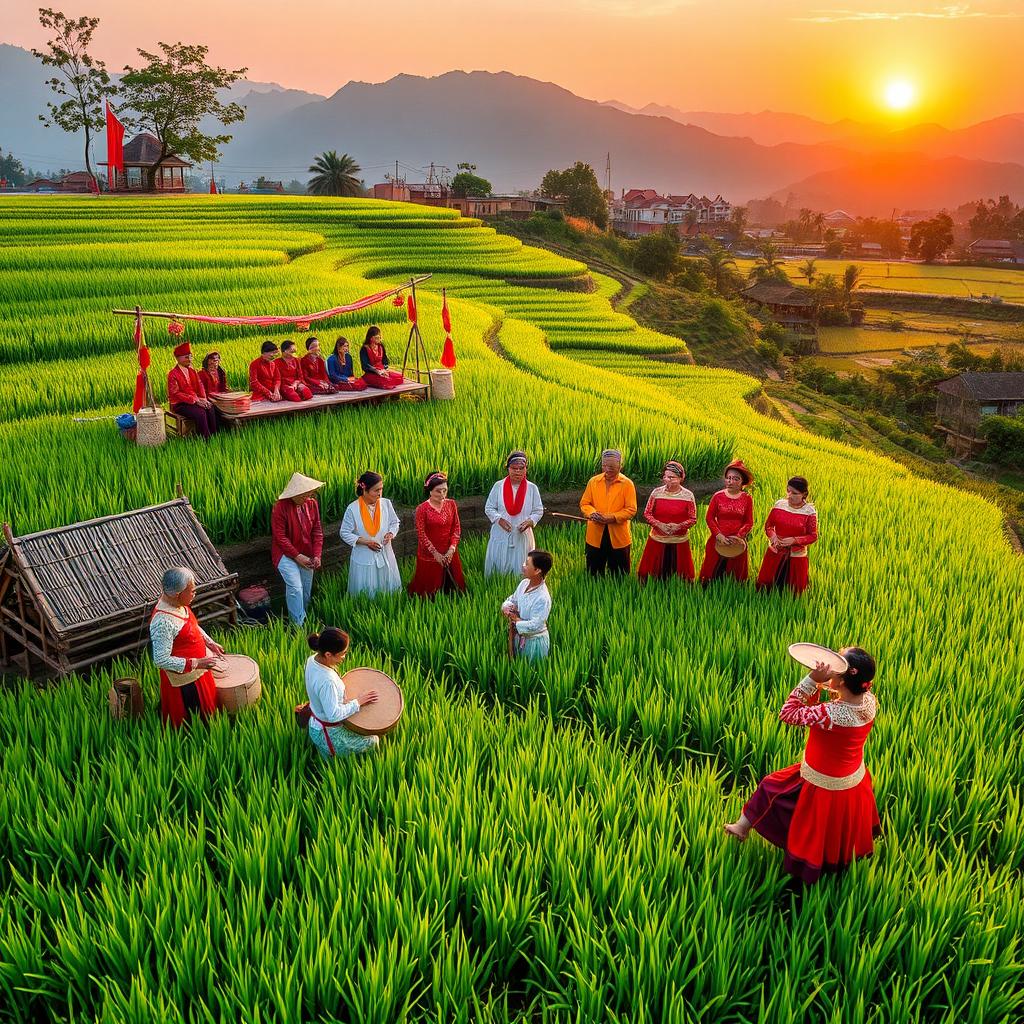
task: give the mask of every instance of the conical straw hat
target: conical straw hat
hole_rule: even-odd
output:
[[[279,499],[287,499],[292,498],[315,491],[324,486],[324,483],[297,472],[292,475],[288,484],[279,496]]]

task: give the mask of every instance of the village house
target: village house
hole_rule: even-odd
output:
[[[816,345],[817,331],[814,299],[808,290],[781,283],[758,283],[748,287],[740,293],[743,299],[750,303],[756,311],[766,311],[775,322],[794,333],[813,338]]]
[[[713,199],[695,194],[662,196],[653,189],[624,189],[620,199],[612,203],[611,212],[612,228],[634,238],[655,232],[669,225],[675,226],[681,235],[714,234],[717,226],[721,229],[732,217],[732,206],[719,194]]]
[[[514,219],[526,219],[535,213],[564,208],[564,199],[535,195],[495,194],[485,197],[456,197],[451,194],[450,187],[436,183],[412,184],[393,180],[373,185],[373,198],[401,202],[409,202],[458,209],[463,216],[480,218],[507,217]]]
[[[23,191],[38,193],[59,193],[86,194],[92,191],[92,177],[85,171],[76,171],[64,175],[57,179],[38,178],[25,184],[22,188]]]
[[[986,446],[985,440],[978,436],[982,420],[989,416],[1013,416],[1024,407],[1024,372],[964,372],[954,377],[938,382],[935,386],[937,393],[936,417],[938,430],[946,434],[948,446],[961,456],[979,452]]]
[[[175,155],[167,156],[156,171],[152,187],[148,184],[148,172],[159,160],[162,147],[158,139],[150,133],[139,133],[123,146],[123,171],[115,171],[115,183],[111,191],[122,192],[185,193],[186,189],[184,177],[186,169],[192,168],[192,164]]]
[[[976,239],[965,248],[969,258],[978,260],[1003,262],[1017,264],[1024,264],[1024,242],[995,239]]]

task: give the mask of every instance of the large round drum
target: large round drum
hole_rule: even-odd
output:
[[[348,671],[343,677],[346,701],[357,698],[371,690],[376,690],[379,696],[378,701],[364,708],[343,721],[343,726],[353,732],[363,735],[383,735],[392,730],[397,724],[404,710],[404,701],[401,689],[390,677],[381,671],[369,668],[359,668]]]
[[[789,646],[788,651],[791,657],[799,663],[808,668],[813,669],[818,662],[824,663],[832,670],[838,673],[845,673],[849,667],[848,663],[843,656],[826,647],[811,643],[794,643]]]
[[[233,714],[242,708],[256,703],[261,697],[261,682],[258,664],[248,656],[237,654],[225,654],[211,671],[216,685],[218,708]]]
[[[729,559],[742,554],[747,548],[746,542],[741,538],[733,542],[716,540],[714,546],[717,553],[723,558]]]

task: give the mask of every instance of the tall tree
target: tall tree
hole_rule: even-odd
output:
[[[0,179],[5,180],[8,185],[15,187],[25,184],[27,178],[26,171],[20,160],[9,154],[5,157],[0,151]]]
[[[732,209],[730,219],[728,223],[728,230],[735,240],[739,241],[743,239],[746,229],[748,218],[748,210],[746,206],[734,206]]]
[[[349,154],[339,154],[332,150],[319,155],[308,170],[312,176],[307,185],[307,192],[312,195],[349,197],[360,196],[363,191],[363,184],[357,176],[362,169]]]
[[[588,164],[578,161],[572,167],[563,171],[549,170],[544,176],[541,183],[541,192],[547,197],[564,197],[566,201],[566,212],[571,215],[588,218],[603,229],[607,226],[607,204],[593,168]]]
[[[491,182],[467,170],[462,170],[452,178],[451,189],[452,195],[458,198],[473,197],[485,197],[490,196],[492,188]]]
[[[731,252],[716,241],[711,240],[708,245],[707,250],[701,258],[700,265],[704,274],[709,280],[717,293],[724,296],[728,296],[738,288],[741,279],[736,269],[736,262]]]
[[[238,103],[221,103],[218,92],[229,87],[246,73],[246,67],[233,71],[207,65],[208,47],[202,45],[160,42],[158,55],[139,49],[138,54],[146,63],[138,68],[126,67],[121,81],[122,105],[130,111],[122,120],[133,128],[150,131],[160,142],[159,158],[147,169],[147,185],[152,190],[158,169],[170,155],[187,157],[197,164],[217,160],[220,146],[231,140],[230,134],[207,135],[199,127],[203,118],[211,117],[225,126],[245,119],[245,109]]]
[[[748,276],[751,283],[773,283],[788,284],[788,278],[785,271],[783,262],[779,256],[778,248],[772,242],[764,242],[760,248],[760,254],[749,272]]]
[[[817,261],[812,258],[806,260],[797,268],[799,273],[807,280],[808,285],[813,285],[815,277],[817,274]]]
[[[853,293],[859,285],[863,274],[862,268],[856,264],[850,264],[846,266],[843,274],[842,287],[847,305],[852,299]]]
[[[939,213],[936,217],[914,223],[912,227],[909,248],[910,254],[918,256],[927,263],[931,263],[950,249],[954,242],[952,218],[946,213]]]
[[[45,50],[32,49],[32,53],[46,67],[55,68],[56,74],[46,82],[57,96],[64,99],[59,103],[47,102],[48,115],[39,115],[39,119],[48,127],[55,125],[68,133],[83,132],[86,171],[95,179],[90,154],[92,135],[103,129],[105,122],[104,99],[116,93],[104,63],[92,57],[88,50],[100,19],[84,16],[73,20],[53,9],[39,9],[39,21],[43,28],[55,34],[47,41]]]

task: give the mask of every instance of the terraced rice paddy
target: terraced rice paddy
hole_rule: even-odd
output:
[[[0,514],[22,532],[169,498],[179,479],[211,533],[222,541],[266,532],[271,500],[294,468],[326,479],[325,520],[338,520],[355,475],[370,464],[385,472],[390,495],[411,502],[427,469],[448,468],[455,495],[480,493],[500,474],[505,451],[523,443],[542,490],[583,484],[602,446],[620,445],[636,482],[653,483],[665,458],[680,455],[694,478],[712,478],[734,453],[754,468],[758,522],[795,471],[809,476],[823,534],[812,556],[812,590],[803,601],[725,584],[713,591],[586,579],[575,529],[542,526],[538,540],[555,552],[553,658],[539,670],[506,661],[497,606],[513,584],[482,579],[483,540],[465,541],[469,596],[430,602],[348,600],[344,574],[323,576],[314,599],[317,618],[352,631],[351,663],[383,666],[406,688],[407,716],[376,759],[322,767],[294,729],[291,708],[301,697],[305,639],[282,625],[223,638],[262,663],[265,696],[253,712],[190,734],[163,733],[153,713],[132,730],[114,728],[103,703],[112,672],[141,671],[150,705],[157,691],[150,665],[123,665],[40,692],[23,683],[0,693],[0,860],[0,1015],[15,1020],[705,1021],[1014,1022],[1024,1017],[1024,754],[1020,740],[1024,571],[1001,537],[999,510],[973,496],[917,479],[897,464],[758,416],[747,403],[757,383],[734,373],[663,361],[680,343],[637,328],[608,305],[617,285],[600,277],[592,293],[537,287],[545,280],[578,286],[585,270],[549,254],[522,250],[443,211],[376,202],[214,198],[142,201],[34,200],[0,204],[0,233],[47,274],[0,276],[7,293],[0,333],[0,387],[8,400],[1,440]],[[134,366],[128,326],[106,310],[139,302],[203,312],[302,312],[338,303],[412,271],[437,273],[419,304],[428,344],[440,351],[439,288],[448,285],[459,359],[455,403],[398,403],[250,428],[208,446],[176,441],[155,452],[127,447],[108,422],[73,423],[72,415],[112,415],[129,401]],[[727,845],[720,832],[759,774],[797,759],[803,737],[779,724],[775,712],[800,674],[783,653],[791,639],[862,644],[878,656],[880,715],[867,749],[886,835],[873,859],[804,893],[791,890],[767,844]],[[216,343],[236,383],[262,332],[187,329],[198,352]],[[407,333],[393,306],[376,311],[394,363]],[[147,247],[143,274],[103,220]],[[153,332],[154,369],[169,366],[170,337]],[[147,248],[160,234],[167,262]]]

